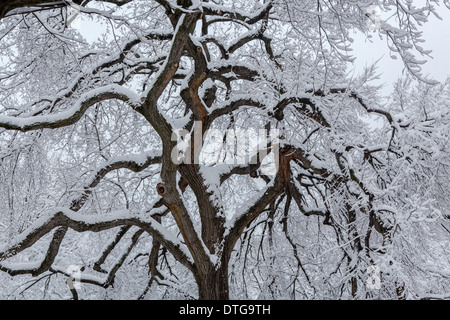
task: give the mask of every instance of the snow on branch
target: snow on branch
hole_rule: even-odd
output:
[[[228,7],[215,4],[211,2],[205,2],[202,4],[203,12],[207,15],[223,16],[228,18],[237,20],[243,22],[250,25],[256,23],[268,15],[273,6],[272,1],[267,1],[267,3],[262,6],[257,11],[251,13],[243,10]]]
[[[112,84],[96,89],[90,91],[82,95],[77,101],[71,109],[55,114],[34,116],[25,118],[15,117],[4,115],[0,115],[0,127],[10,130],[14,130],[27,131],[47,128],[52,129],[59,128],[71,125],[77,122],[89,108],[99,102],[114,99],[120,100],[129,104],[134,108],[140,107],[139,96],[130,90],[118,85]]]
[[[55,208],[53,212],[36,220],[28,229],[14,239],[12,243],[0,246],[0,260],[4,260],[17,254],[30,247],[45,235],[58,227],[67,227],[79,232],[98,232],[126,225],[137,226],[156,238],[172,253],[177,260],[188,267],[192,267],[192,259],[189,253],[175,235],[150,216],[145,216],[139,213],[134,213],[129,210],[122,210],[107,214],[101,215],[81,215],[67,208]]]
[[[159,151],[150,151],[135,155],[117,157],[103,164],[92,173],[86,180],[84,187],[84,191],[82,195],[71,201],[71,209],[73,210],[80,209],[84,204],[91,193],[93,187],[94,189],[107,174],[115,170],[126,169],[136,172],[144,170],[150,166],[161,162],[161,152]]]

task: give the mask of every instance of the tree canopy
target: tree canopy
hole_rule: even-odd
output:
[[[428,1],[419,7],[406,0],[360,1],[263,0],[43,1],[3,1],[0,5],[0,241],[0,292],[1,298],[99,299],[167,299],[420,299],[449,298],[450,177],[449,172],[450,96],[449,85],[423,76],[420,57],[431,55],[422,45],[421,25],[432,15],[438,16],[439,1]],[[383,97],[373,80],[377,78],[376,65],[353,77],[348,74],[354,33],[384,38],[392,54],[403,61],[407,73],[399,79],[390,97]],[[81,23],[98,23],[106,30],[94,41],[87,41],[82,32],[70,26],[69,7],[79,11]]]

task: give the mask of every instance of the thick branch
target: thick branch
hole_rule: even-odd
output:
[[[18,14],[27,13],[27,10],[14,10],[24,8],[29,8],[28,11],[32,11],[32,8],[47,9],[52,9],[66,7],[67,5],[67,1],[36,0],[2,0],[0,4],[0,19],[14,14]],[[130,2],[134,0],[101,0],[99,1],[111,3],[121,6]],[[81,0],[72,0],[73,3],[79,5],[87,1]]]
[[[8,246],[4,245],[0,248],[0,260],[2,260],[15,255],[30,247],[40,239],[54,229],[60,227],[67,227],[79,232],[98,232],[122,226],[137,226],[154,237],[169,250],[178,261],[193,271],[193,265],[190,255],[183,250],[184,246],[174,237],[170,235],[168,230],[159,223],[150,217],[141,217],[138,215],[134,215],[127,210],[117,212],[117,213],[99,216],[100,215],[88,216],[82,216],[71,210],[65,209],[56,210],[54,214],[39,219],[30,227],[19,236],[12,245]]]
[[[77,211],[78,209],[82,207],[91,193],[93,188],[95,188],[107,174],[115,170],[123,169],[127,169],[136,172],[140,172],[144,170],[150,166],[156,164],[161,163],[162,158],[158,151],[154,152],[148,152],[135,156],[123,157],[122,159],[118,158],[111,162],[107,163],[97,170],[85,185],[83,194],[76,199],[72,201],[71,210]]]
[[[0,115],[0,126],[8,130],[15,130],[26,131],[42,129],[46,128],[51,129],[60,128],[74,124],[80,120],[81,118],[89,108],[99,102],[112,99],[116,99],[130,104],[134,107],[139,107],[139,97],[133,92],[123,87],[113,84],[89,92],[80,97],[73,107],[66,111],[60,112],[59,114],[43,115],[25,118],[22,118]]]
[[[223,16],[243,22],[249,25],[255,24],[265,18],[268,14],[272,8],[272,4],[270,0],[269,2],[254,13],[250,13],[240,10],[234,8],[230,8],[223,6],[212,5],[209,3],[203,3],[203,10],[205,15]]]

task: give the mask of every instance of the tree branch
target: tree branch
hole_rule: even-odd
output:
[[[4,115],[0,115],[0,126],[8,130],[13,130],[28,131],[48,128],[49,129],[55,129],[71,125],[79,121],[86,111],[92,106],[99,102],[112,99],[116,99],[128,103],[134,108],[138,108],[140,104],[138,95],[127,89],[118,85],[112,84],[114,85],[108,85],[98,89],[93,90],[81,96],[72,108],[66,111],[60,112],[59,114],[43,115],[25,118],[13,117]]]
[[[4,245],[0,247],[0,261],[17,254],[30,247],[45,235],[54,229],[60,227],[67,227],[79,232],[98,232],[122,226],[137,226],[154,237],[169,250],[176,259],[191,270],[193,270],[193,264],[192,259],[189,253],[185,251],[185,247],[164,227],[151,217],[143,217],[133,214],[128,210],[119,211],[115,213],[104,215],[82,216],[71,210],[67,209],[56,209],[54,213],[39,219],[20,235],[16,239],[10,246]]]

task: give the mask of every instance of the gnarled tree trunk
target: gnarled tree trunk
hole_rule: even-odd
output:
[[[196,276],[196,280],[198,287],[198,300],[228,300],[229,298],[228,268],[227,264],[223,264],[216,269],[213,265],[208,269],[206,274],[200,274]]]

